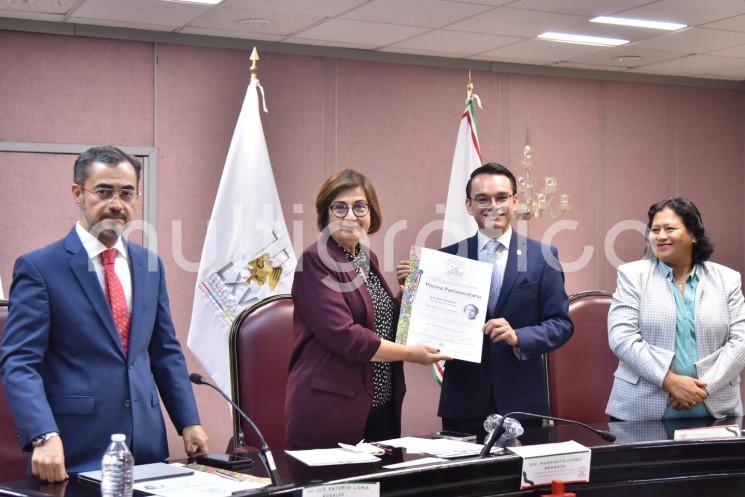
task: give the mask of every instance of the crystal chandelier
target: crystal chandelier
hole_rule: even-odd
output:
[[[569,209],[569,194],[558,194],[558,213],[554,204],[557,196],[558,186],[558,181],[556,177],[545,177],[545,182],[541,190],[535,185],[532,171],[533,163],[533,151],[526,136],[526,144],[523,151],[522,165],[525,169],[525,175],[518,178],[518,194],[517,217],[523,220],[537,219],[543,216],[546,211],[553,218],[563,216]]]

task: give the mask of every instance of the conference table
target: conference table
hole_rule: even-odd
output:
[[[611,431],[618,438],[611,444],[582,427],[561,424],[551,427],[531,428],[519,439],[526,445],[574,440],[592,449],[590,482],[567,485],[567,491],[576,493],[578,497],[652,496],[745,497],[745,438],[741,437],[714,440],[676,441],[672,439],[674,430],[705,425],[700,419],[675,422],[624,422],[593,424],[597,428]],[[302,488],[331,483],[379,482],[381,496],[506,496],[535,497],[551,493],[547,486],[519,491],[521,459],[510,453],[482,458],[471,457],[423,466],[416,466],[400,469],[383,469],[388,462],[319,467],[308,467],[278,450],[274,454],[282,481],[280,486],[266,488],[246,495],[302,496]],[[3,486],[8,487],[21,494],[34,495],[39,492],[60,497],[93,497],[99,495],[98,488],[79,482],[73,474],[67,484],[45,484],[32,477],[24,481],[3,482]],[[716,424],[736,424],[741,427],[741,418],[718,420]],[[251,472],[257,475],[264,475],[260,464],[255,464]]]

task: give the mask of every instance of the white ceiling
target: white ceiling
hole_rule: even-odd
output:
[[[0,17],[130,28],[157,31],[292,43],[455,58],[608,71],[681,76],[740,81],[745,80],[745,0],[288,0],[224,0],[215,7],[164,0],[0,0]],[[626,38],[632,42],[621,47],[607,48],[557,43],[535,39],[543,31],[553,31]],[[614,15],[685,23],[689,28],[674,32],[590,23],[589,19],[599,15]]]

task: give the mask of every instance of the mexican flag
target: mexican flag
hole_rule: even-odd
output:
[[[462,114],[458,131],[453,158],[444,219],[441,246],[446,246],[456,243],[473,234],[477,228],[475,221],[467,212],[465,206],[465,190],[471,172],[482,165],[478,135],[478,124],[476,112],[476,107],[481,108],[481,103],[478,95],[472,93],[467,97],[465,109]],[[433,365],[435,379],[441,384],[444,371],[445,362],[442,361]]]

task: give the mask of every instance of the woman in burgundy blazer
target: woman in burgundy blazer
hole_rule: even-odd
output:
[[[348,169],[336,173],[325,181],[316,199],[320,239],[305,250],[295,275],[293,287],[295,343],[291,358],[286,401],[286,441],[288,449],[334,448],[338,442],[355,444],[361,440],[378,440],[400,436],[401,407],[405,391],[402,361],[429,364],[446,358],[435,349],[419,345],[405,346],[394,343],[399,304],[379,269],[377,257],[359,242],[368,234],[376,232],[381,226],[380,209],[374,189],[365,176],[358,172]]]

